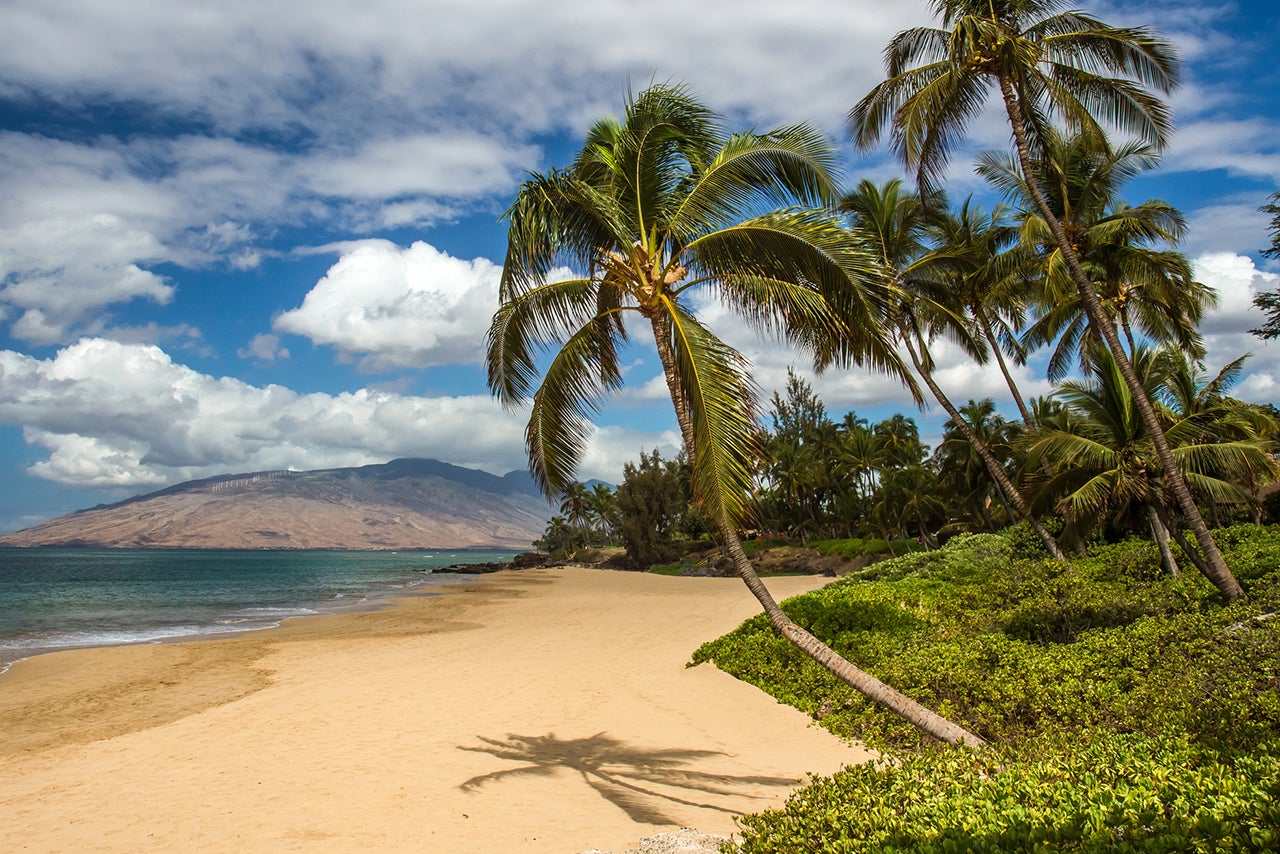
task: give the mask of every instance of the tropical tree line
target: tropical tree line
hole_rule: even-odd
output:
[[[935,450],[921,441],[916,421],[900,413],[874,423],[851,412],[835,421],[811,386],[792,372],[784,394],[775,393],[764,437],[765,454],[761,463],[756,536],[778,536],[797,541],[849,538],[915,541],[931,548],[955,534],[999,531],[1019,519],[964,433],[948,423]],[[1083,376],[1062,382],[1050,397],[1030,401],[1033,424],[1001,416],[992,398],[967,402],[957,410],[1013,482],[1024,490],[1039,519],[1072,546],[1139,535],[1156,541],[1169,574],[1183,571],[1170,542],[1176,542],[1186,559],[1197,555],[1155,481],[1152,449],[1144,437],[1128,391],[1104,351],[1094,351],[1097,360]],[[1228,396],[1245,360],[1239,358],[1211,376],[1176,349],[1138,349],[1134,360],[1150,396],[1158,402],[1163,423],[1215,527],[1234,522],[1280,522],[1262,503],[1264,490],[1276,481],[1280,410],[1245,403]],[[591,490],[575,482],[563,493],[562,514],[569,514],[576,495],[586,499],[586,513],[553,517],[539,546],[568,553],[585,546],[622,546],[635,568],[673,560],[705,543],[706,531],[692,503],[685,460],[662,460],[657,449],[628,465],[616,494],[600,483]]]
[[[1140,337],[1171,327],[1192,336],[1197,307],[1190,278],[1161,244],[1178,238],[1176,213],[1156,204],[1130,214],[1115,194],[1129,167],[1157,157],[1172,132],[1165,96],[1177,83],[1179,66],[1171,45],[1145,28],[1114,27],[1053,0],[932,0],[940,26],[905,30],[885,49],[886,77],[848,114],[851,137],[865,149],[884,138],[915,177],[915,188],[864,182],[842,197],[833,146],[812,127],[797,124],[762,133],[732,133],[681,86],[654,85],[629,101],[623,118],[597,121],[571,165],[529,177],[506,214],[509,226],[500,300],[487,340],[490,388],[506,406],[531,408],[526,437],[532,475],[550,495],[567,489],[590,435],[590,418],[600,400],[623,385],[619,353],[633,334],[652,336],[683,442],[693,503],[778,631],[846,683],[942,740],[980,744],[981,740],[863,672],[786,616],[756,575],[738,534],[756,518],[760,464],[767,455],[755,384],[745,359],[695,316],[691,296],[709,290],[758,330],[778,335],[829,371],[856,365],[895,376],[920,400],[925,386],[969,444],[1012,512],[1031,526],[1052,555],[1064,557],[1059,541],[1040,523],[1035,505],[938,384],[930,348],[941,335],[979,359],[1019,356],[1009,331],[1018,332],[1017,302],[1031,294],[1025,273],[1006,276],[1005,262],[948,249],[939,233],[951,228],[961,241],[1003,225],[965,205],[949,224],[940,182],[968,126],[993,92],[1008,119],[1014,153],[985,158],[983,172],[1013,200],[1020,251],[1032,257],[1030,279],[1064,311],[1040,325],[1043,336],[1092,343],[1066,345],[1096,377],[1112,374],[1122,382],[1143,444],[1152,504],[1165,508],[1170,524],[1190,531],[1195,564],[1230,601],[1245,594],[1222,558],[1196,499],[1211,488],[1200,476],[1206,451],[1174,456],[1185,435],[1202,436],[1200,420],[1176,434],[1138,369]],[[1013,309],[1000,309],[1000,289],[962,301],[959,289],[987,277],[1007,286]],[[1170,312],[1138,310],[1139,297],[1162,288],[1177,299]],[[1035,458],[1040,478],[1056,481],[1052,441]],[[1108,130],[1135,142],[1115,146]],[[1100,168],[1117,179],[1091,181]]]

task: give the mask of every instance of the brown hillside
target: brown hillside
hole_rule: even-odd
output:
[[[541,535],[550,512],[546,502],[490,475],[427,461],[397,461],[386,466],[294,473],[277,472],[229,476],[185,484],[110,506],[76,512],[0,538],[0,546],[71,545],[113,547],[353,549],[455,548],[485,546],[526,548]],[[423,473],[425,467],[445,475]]]

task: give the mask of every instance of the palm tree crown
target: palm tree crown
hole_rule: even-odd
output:
[[[916,28],[897,34],[885,50],[887,77],[852,109],[848,117],[857,145],[867,149],[892,129],[892,146],[905,163],[917,169],[921,187],[931,186],[945,171],[952,150],[963,137],[965,128],[984,108],[989,87],[994,81],[1034,149],[1055,115],[1071,129],[1103,133],[1099,120],[1154,146],[1163,147],[1172,128],[1167,106],[1148,89],[1168,93],[1178,82],[1178,65],[1172,46],[1145,29],[1113,27],[1080,11],[1063,11],[1063,0],[931,0],[932,11],[941,18],[941,28]]]
[[[876,334],[875,290],[840,286],[867,262],[820,206],[834,199],[834,152],[821,133],[802,125],[760,134],[726,134],[712,114],[679,87],[653,86],[627,105],[625,121],[603,120],[595,124],[571,167],[529,177],[508,212],[509,246],[501,284],[501,303],[488,335],[489,386],[506,405],[520,405],[532,393],[532,412],[526,433],[533,475],[547,490],[557,491],[570,481],[590,431],[589,417],[601,396],[621,386],[618,350],[629,334],[623,314],[635,313],[651,327],[694,470],[695,497],[724,511],[735,524],[745,513],[759,448],[754,385],[740,356],[694,317],[688,295],[693,288],[709,287],[755,327],[819,349],[830,358],[857,358],[893,371],[903,370],[893,350]],[[840,299],[842,314],[861,318],[867,333],[843,348],[833,343],[838,320],[824,296]],[[535,392],[540,352],[562,341]]]
[[[1058,247],[1094,330],[1102,336],[1135,400],[1176,503],[1191,526],[1204,557],[1202,570],[1230,601],[1243,597],[1244,591],[1229,570],[1183,478],[1155,410],[1064,227],[1035,178],[1033,154],[1044,150],[1043,141],[1056,119],[1070,131],[1105,140],[1103,123],[1158,150],[1165,145],[1171,129],[1170,112],[1158,96],[1177,85],[1178,63],[1171,45],[1143,28],[1114,27],[1077,11],[1062,11],[1061,0],[932,0],[944,28],[918,28],[895,35],[885,52],[888,76],[850,111],[849,122],[858,146],[868,148],[887,131],[901,160],[916,171],[922,189],[932,186],[944,173],[952,150],[985,105],[988,87],[997,88],[1010,126],[1020,168],[1033,202]]]

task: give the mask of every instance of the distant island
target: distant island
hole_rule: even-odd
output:
[[[397,459],[385,464],[310,471],[269,471],[222,475],[188,482],[112,504],[82,510],[0,537],[0,546],[23,547],[51,546],[144,548],[413,549],[487,547],[526,549],[541,534],[551,514],[551,506],[541,497],[527,472],[518,471],[499,476],[430,459]]]

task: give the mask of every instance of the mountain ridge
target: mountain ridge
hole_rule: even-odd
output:
[[[376,549],[493,547],[526,548],[542,533],[552,508],[538,493],[529,473],[516,471],[500,476],[431,459],[401,458],[383,464],[304,471],[279,470],[218,475],[174,485],[112,503],[77,511],[0,537],[0,546],[37,546],[163,548]]]

